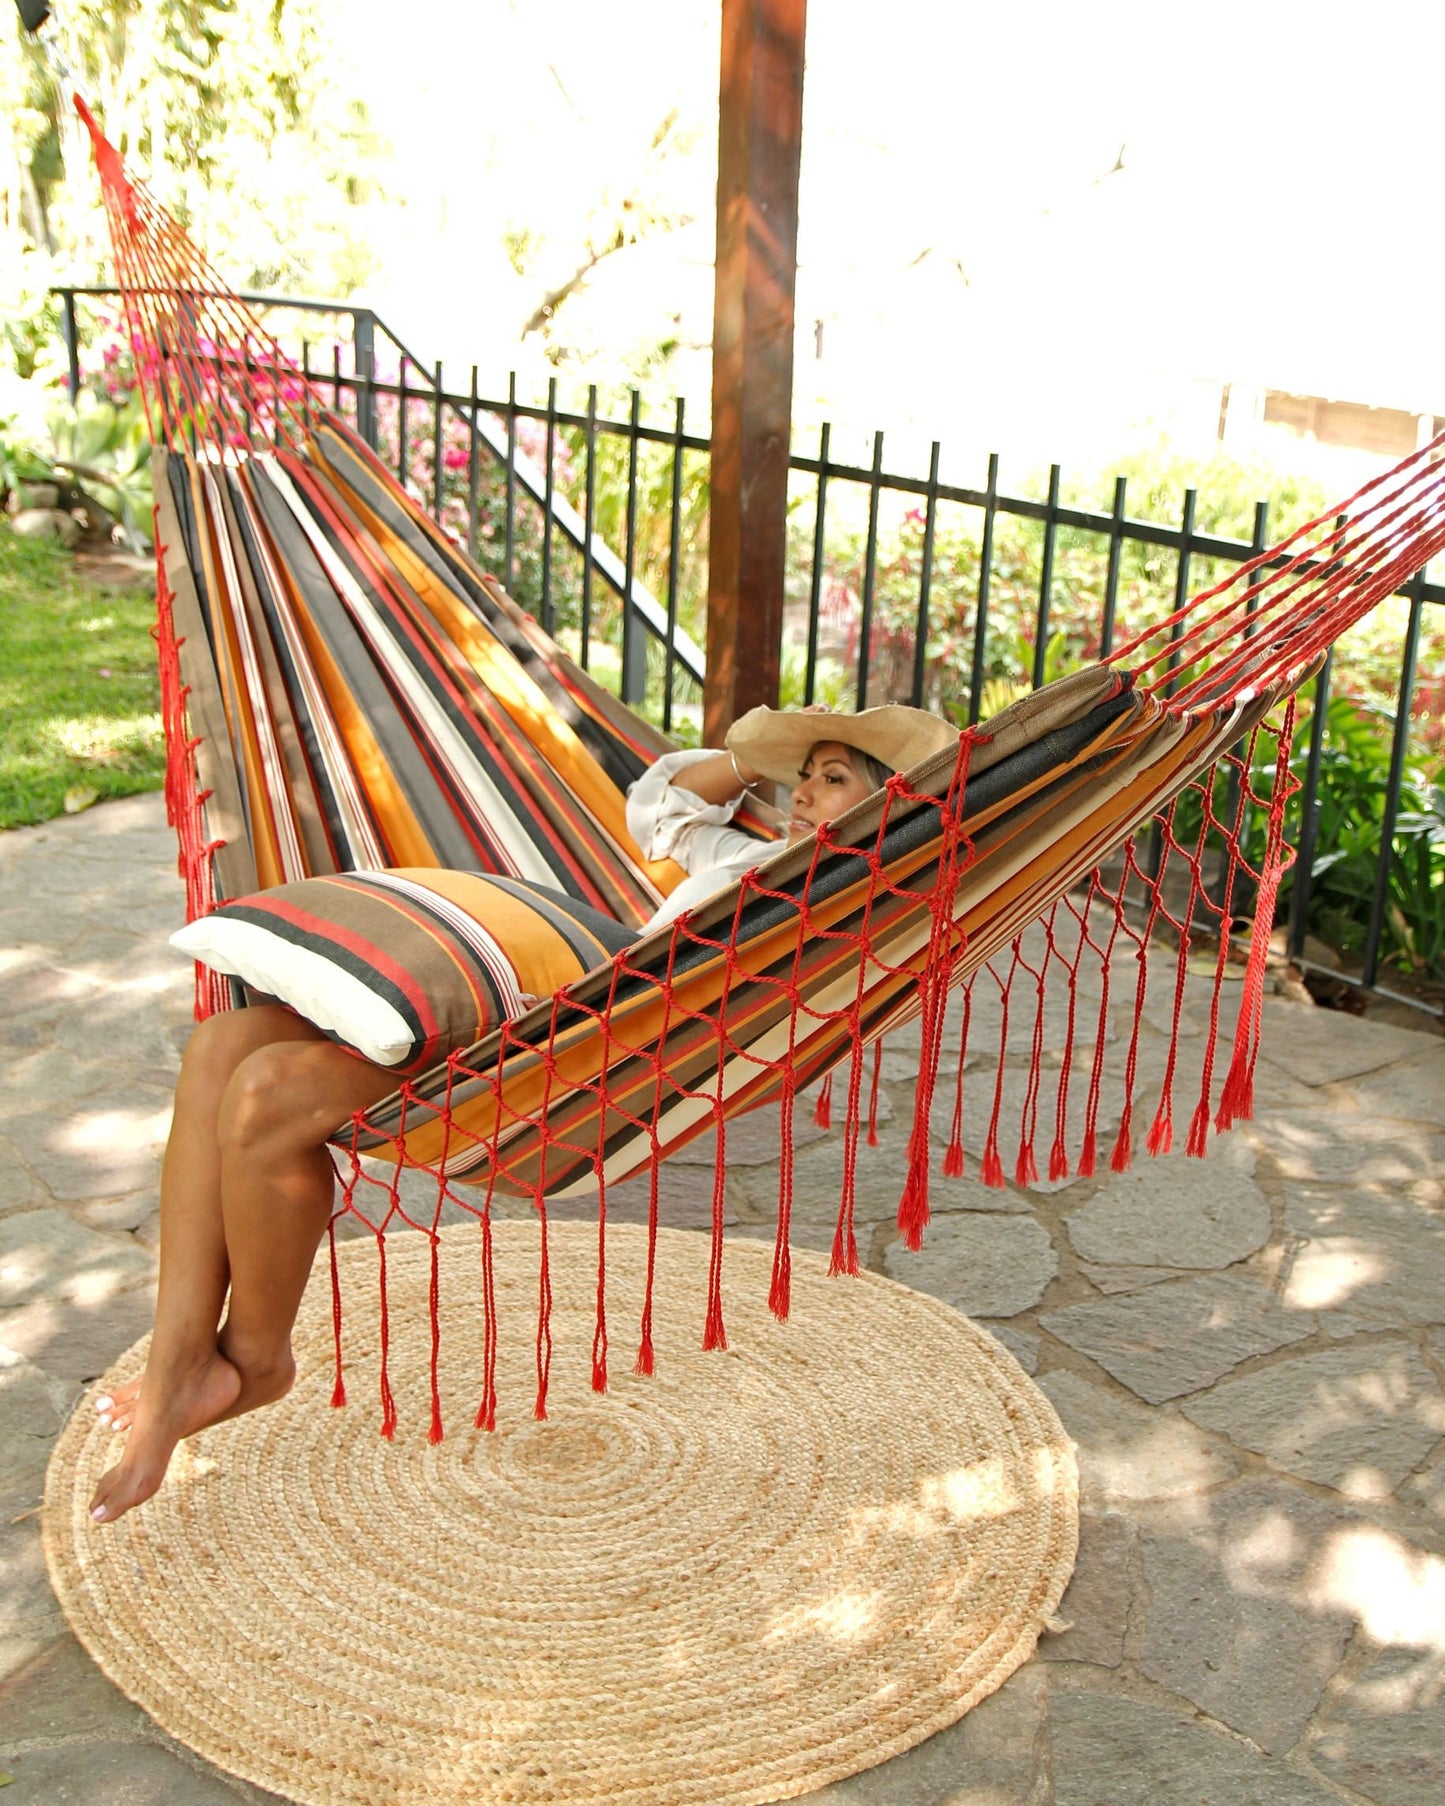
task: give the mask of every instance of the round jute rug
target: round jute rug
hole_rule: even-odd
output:
[[[1071,1572],[1077,1534],[1077,1470],[1053,1408],[998,1342],[941,1303],[880,1278],[828,1279],[822,1257],[796,1252],[791,1321],[779,1326],[766,1311],[771,1247],[737,1239],[724,1248],[728,1352],[700,1352],[709,1243],[697,1234],[662,1232],[655,1311],[656,1377],[628,1372],[641,1303],[645,1232],[608,1232],[608,1297],[613,1376],[607,1395],[590,1391],[596,1229],[553,1225],[549,1239],[555,1346],[548,1421],[533,1419],[538,1226],[496,1225],[500,1405],[496,1432],[473,1430],[482,1337],[475,1229],[445,1231],[441,1265],[443,1442],[426,1441],[429,1259],[421,1234],[387,1239],[392,1370],[402,1419],[394,1442],[380,1439],[371,1385],[378,1342],[374,1245],[342,1249],[350,1406],[333,1411],[329,1290],[317,1272],[298,1329],[299,1384],[282,1403],[191,1439],[157,1498],[108,1529],[89,1523],[87,1497],[116,1446],[84,1402],[58,1443],[49,1471],[43,1528],[51,1577],[71,1626],[104,1671],[169,1733],[223,1769],[313,1806],[613,1802],[652,1806],[747,1806],[799,1796],[900,1753],[961,1716],[1030,1656]],[[138,1370],[144,1344],[116,1365],[107,1384]]]

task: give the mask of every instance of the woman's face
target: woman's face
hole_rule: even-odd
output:
[[[814,745],[804,762],[791,794],[791,813],[787,834],[789,843],[804,838],[823,821],[834,819],[872,792],[872,786],[854,766],[849,748],[840,743],[823,741]]]

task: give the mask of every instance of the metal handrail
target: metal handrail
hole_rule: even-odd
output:
[[[548,418],[545,412],[517,405],[514,395],[507,404],[449,393],[439,385],[439,366],[433,373],[372,308],[346,302],[238,291],[236,298],[248,306],[285,308],[318,315],[351,318],[354,376],[332,379],[355,394],[358,432],[375,450],[377,439],[375,399],[378,395],[406,396],[404,387],[378,379],[376,349],[378,331],[394,346],[402,371],[408,363],[430,387],[433,400],[452,407],[488,454],[515,477],[530,500],[618,596],[625,609],[624,643],[634,642],[625,622],[633,620],[668,650],[668,662],[701,687],[705,679],[705,654],[665,607],[605,541],[588,530],[584,521],[510,438],[491,427],[486,417],[509,412],[512,417]],[[49,291],[62,299],[62,327],[67,350],[69,392],[73,403],[81,388],[76,297],[119,298],[127,292],[114,285],[59,285]],[[646,686],[644,647],[639,640],[631,657],[624,656],[623,701],[640,702]],[[594,419],[595,428],[634,432],[638,438],[672,444],[675,435],[656,433],[635,423],[631,429]],[[552,422],[586,427],[585,419],[554,412]],[[691,438],[686,448],[706,450],[709,442]],[[184,287],[167,286],[165,293],[186,293]]]

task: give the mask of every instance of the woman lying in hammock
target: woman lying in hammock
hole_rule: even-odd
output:
[[[197,1026],[184,1054],[162,1173],[159,1289],[154,1330],[144,1376],[94,1401],[104,1423],[128,1434],[122,1458],[98,1483],[90,1514],[96,1522],[112,1522],[157,1491],[180,1439],[282,1397],[295,1379],[290,1336],[316,1252],[334,1210],[335,1175],[327,1143],[335,1128],[397,1088],[397,1071],[364,1059],[282,1004],[270,1003],[215,1015]],[[921,711],[891,706],[852,716],[756,709],[733,726],[725,750],[667,754],[635,785],[628,801],[628,827],[646,858],[673,858],[689,875],[646,926],[655,927],[694,907],[759,863],[771,847],[728,824],[748,788],[765,779],[791,786],[787,841],[799,840],[879,788],[888,778],[955,740],[956,729]]]

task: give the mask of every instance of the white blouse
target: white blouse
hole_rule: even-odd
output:
[[[687,749],[661,756],[629,790],[626,801],[626,825],[646,859],[672,859],[689,874],[644,925],[644,933],[669,922],[714,895],[783,847],[783,841],[768,841],[730,825],[744,796],[723,804],[710,804],[672,779],[689,765],[717,757],[714,749]]]

